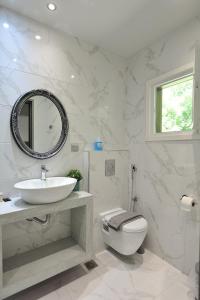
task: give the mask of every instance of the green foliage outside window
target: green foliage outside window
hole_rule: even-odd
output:
[[[156,132],[163,132],[186,131],[191,131],[193,126],[193,76],[190,75],[184,78],[176,80],[167,84],[161,86],[156,89]]]

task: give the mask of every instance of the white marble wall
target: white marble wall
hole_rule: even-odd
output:
[[[100,222],[99,213],[115,208],[120,207],[127,209],[129,205],[128,202],[128,168],[129,156],[128,151],[124,150],[119,151],[104,151],[99,153],[97,152],[90,152],[89,159],[90,168],[90,172],[89,185],[90,191],[94,196],[94,238],[94,245],[95,249],[99,251],[103,249],[104,245],[102,238]],[[115,174],[112,176],[105,176],[105,161],[111,159],[115,159]]]
[[[101,137],[107,148],[118,148],[125,144],[123,112],[125,95],[125,65],[122,59],[94,46],[81,41],[76,38],[69,37],[31,20],[18,15],[4,8],[0,8],[0,116],[1,123],[0,134],[0,190],[6,195],[13,195],[17,194],[13,189],[13,184],[22,179],[40,177],[40,163],[46,163],[50,171],[48,176],[64,175],[71,167],[83,170],[83,149],[89,146],[97,137]],[[70,131],[68,140],[62,151],[56,157],[43,161],[35,160],[23,154],[18,148],[12,138],[9,127],[9,119],[12,106],[19,96],[28,91],[37,88],[41,88],[49,90],[57,96],[64,106],[68,115],[70,126]],[[29,241],[28,235],[31,229],[23,230],[27,224],[18,224],[14,231],[9,228],[5,233],[5,239],[11,240],[15,231],[17,237],[24,235],[24,241]],[[71,153],[70,143],[80,143],[80,151],[76,153]],[[32,245],[38,244],[45,236],[41,230],[39,238],[31,241]],[[28,249],[29,245],[21,243],[21,250],[16,246],[17,252]],[[51,236],[53,240],[60,225],[58,220],[56,227]],[[64,229],[69,233],[68,222],[65,223],[66,227],[62,229],[62,234]],[[34,39],[36,34],[42,36],[41,40]],[[5,22],[10,25],[7,29],[2,26]],[[34,230],[39,231],[38,227]],[[50,234],[47,239],[50,240]]]
[[[196,41],[200,39],[200,20],[197,19],[141,51],[131,59],[127,72],[128,79],[127,84],[126,112],[125,114],[130,151],[131,161],[135,163],[138,169],[136,186],[139,199],[137,209],[143,212],[149,223],[149,229],[147,241],[147,247],[187,274],[193,266],[198,255],[199,237],[199,224],[198,217],[199,205],[195,208],[191,214],[184,214],[180,209],[180,197],[184,194],[192,195],[199,200],[200,192],[200,141],[192,141],[145,142],[145,87],[146,81],[175,68],[194,61],[194,48]]]
[[[3,257],[5,258],[9,257],[25,252],[54,241],[59,240],[71,235],[71,220],[70,218],[71,214],[71,210],[67,210],[60,213],[51,214],[50,222],[48,226],[42,226],[39,224],[32,222],[27,222],[26,220],[14,223],[9,224],[4,226],[2,231],[3,237]]]
[[[149,231],[147,241],[147,246],[156,253],[183,271],[188,273],[197,257],[199,236],[199,226],[197,212],[198,208],[194,209],[193,213],[188,215],[183,214],[179,208],[179,199],[182,194],[192,194],[198,198],[200,193],[200,142],[160,142],[148,143],[144,142],[145,130],[145,81],[172,69],[190,62],[194,59],[194,47],[196,40],[200,38],[200,23],[198,19],[140,52],[132,58],[127,69],[124,61],[120,58],[110,54],[103,50],[74,38],[65,36],[29,19],[17,15],[5,9],[0,9],[0,118],[1,122],[0,135],[0,190],[9,195],[16,194],[12,187],[16,181],[39,176],[41,162],[25,156],[17,147],[10,134],[9,123],[10,112],[13,104],[19,96],[30,89],[43,88],[50,90],[60,99],[67,111],[70,123],[70,132],[68,141],[63,149],[56,157],[45,161],[50,170],[49,176],[65,174],[72,166],[83,170],[83,155],[82,150],[90,145],[99,135],[105,143],[107,149],[119,149],[125,145],[127,133],[129,141],[131,161],[137,165],[137,193],[139,197],[137,209],[142,210],[149,223]],[[98,213],[118,205],[127,206],[127,180],[121,175],[126,173],[128,166],[128,152],[112,151],[99,154],[91,153],[91,173],[90,182],[91,190],[95,195],[95,232],[95,248],[99,250],[102,246],[98,224]],[[15,229],[7,228],[4,233],[8,246],[12,239],[20,241],[20,237],[24,236],[24,243],[21,250],[16,243],[16,249],[11,251],[9,255],[27,249],[32,245],[40,244],[45,235],[41,230],[30,243],[26,236],[31,232],[38,232],[38,227],[23,230],[27,225],[19,224]],[[103,169],[105,158],[116,158],[118,168],[116,177],[110,178],[105,178]],[[56,237],[63,217],[57,221],[53,231],[49,227],[48,242]],[[70,149],[70,143],[80,143],[80,152],[72,153]],[[61,231],[67,235],[70,231],[68,217],[65,221]],[[38,41],[34,39],[35,34],[41,34],[42,40]],[[6,29],[1,25],[5,22],[10,23],[10,28]],[[127,111],[123,114],[125,98]],[[124,130],[126,124],[126,134]]]

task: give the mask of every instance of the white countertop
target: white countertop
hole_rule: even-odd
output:
[[[92,194],[82,191],[78,192],[73,192],[65,199],[58,202],[47,204],[34,205],[26,203],[22,199],[18,197],[14,198],[10,201],[0,203],[0,224],[4,224],[11,223],[24,219],[36,216],[40,216],[46,214],[53,213],[59,211],[76,207],[87,204],[88,200],[92,199]]]

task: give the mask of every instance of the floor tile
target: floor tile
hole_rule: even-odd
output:
[[[135,254],[133,257],[125,257],[118,254],[112,250],[106,250],[96,255],[97,267],[87,273],[79,266],[67,271],[26,290],[17,295],[10,297],[10,300],[83,300],[169,300],[190,300],[194,299],[190,290],[187,277],[178,270],[149,251],[146,251],[144,255]]]
[[[174,300],[172,299],[181,300],[194,300],[194,296],[191,292],[188,287],[182,284],[180,284],[177,282],[178,283],[174,283],[170,288],[166,290],[157,297],[156,298],[155,300]]]

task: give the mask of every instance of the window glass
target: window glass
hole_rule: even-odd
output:
[[[156,133],[174,132],[187,131],[191,131],[193,127],[193,75],[187,75],[187,76],[168,82],[156,87],[155,92],[156,92],[155,99],[155,110],[156,114],[155,119],[155,128]]]

